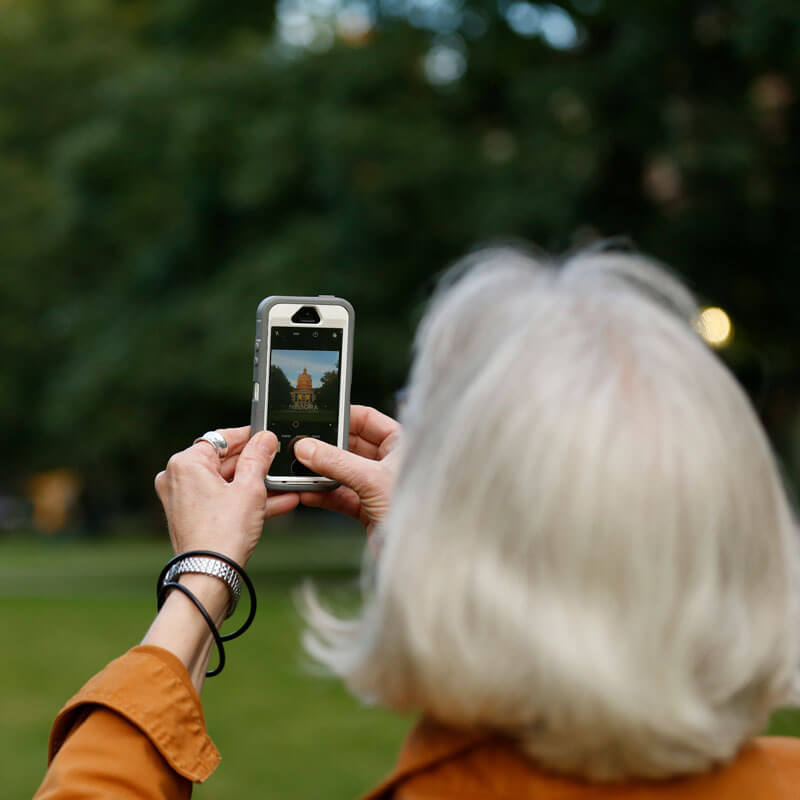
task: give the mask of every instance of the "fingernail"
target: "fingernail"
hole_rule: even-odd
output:
[[[304,438],[295,443],[295,455],[299,457],[302,460],[309,460],[312,458],[317,446],[315,441],[310,438]]]

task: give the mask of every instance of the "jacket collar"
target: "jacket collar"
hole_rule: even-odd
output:
[[[790,762],[800,777],[800,742],[793,740],[758,739],[745,745],[734,761],[707,773],[662,781],[634,781],[623,784],[594,784],[544,771],[521,755],[505,740],[487,733],[457,731],[425,717],[414,726],[405,741],[395,767],[388,777],[361,800],[386,800],[391,797],[395,788],[449,762],[459,762],[457,766],[463,765],[465,775],[474,774],[477,763],[497,765],[499,769],[513,767],[513,775],[508,776],[515,787],[514,796],[518,798],[560,798],[577,797],[604,800],[623,796],[628,800],[664,800],[670,798],[685,800],[758,800],[763,797],[772,800],[790,800],[796,796],[786,782],[784,767]]]
[[[388,796],[387,792],[406,779],[434,766],[459,757],[483,743],[487,742],[491,737],[486,733],[466,732],[443,726],[429,718],[423,718],[412,729],[406,737],[396,764],[393,770],[379,785],[362,798],[362,800],[379,800]]]

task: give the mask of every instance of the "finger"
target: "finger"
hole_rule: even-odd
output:
[[[220,434],[226,442],[225,456],[221,458],[222,463],[226,459],[241,452],[249,439],[250,426],[241,426],[243,427],[232,428],[216,429],[216,433]],[[207,440],[200,438],[192,446],[202,446],[204,450],[209,446],[218,454],[216,447]]]
[[[250,425],[238,427],[217,429],[217,432],[224,437],[228,445],[228,455],[239,453],[249,441],[250,435]]]
[[[227,456],[221,463],[221,474],[224,479],[229,482],[233,479],[240,454],[235,454],[231,456]]]
[[[350,433],[347,450],[368,459],[375,460],[379,459],[379,446],[357,435]]]
[[[332,491],[318,492],[301,492],[299,496],[302,504],[311,507],[323,508],[355,518],[360,520],[361,502],[357,494],[351,488],[341,486]]]
[[[293,492],[285,492],[287,493],[276,494],[268,497],[265,504],[264,519],[284,514],[296,508],[299,502],[299,497],[297,493]]]
[[[206,463],[217,472],[221,472],[221,460],[219,453],[214,445],[203,438],[197,441],[185,452],[193,458],[197,460],[201,460]]]
[[[155,476],[154,483],[156,493],[159,498],[163,502],[162,496],[162,492],[166,478],[166,474],[164,470],[162,470]]]
[[[225,456],[221,461],[221,472],[226,481],[231,479],[237,458],[244,448],[249,440],[250,426],[244,426],[239,428],[221,429],[218,431],[225,438],[228,445],[227,451]],[[226,468],[230,461],[231,466]]]
[[[392,434],[379,446],[374,444],[362,438],[350,435],[347,450],[365,458],[375,461],[379,461],[386,457],[389,453],[394,451],[399,441],[399,434]]]
[[[220,475],[220,460],[213,446],[204,440],[195,443],[189,447],[172,455],[166,465],[167,476],[198,469],[211,471],[216,475]]]
[[[258,482],[263,483],[270,465],[277,450],[277,438],[271,432],[263,431],[256,434],[247,444],[238,458],[235,468],[234,483],[253,483]]]
[[[350,432],[374,444],[379,446],[390,436],[399,434],[401,427],[397,421],[371,407],[354,405],[351,407],[350,426]]]
[[[234,478],[235,471],[240,455],[236,454],[228,457],[221,463],[221,467],[220,469],[222,477],[229,482]]]
[[[371,477],[377,467],[375,462],[316,439],[307,437],[298,441],[295,446],[295,456],[306,466],[321,475],[341,482],[360,493],[367,490],[371,482]]]

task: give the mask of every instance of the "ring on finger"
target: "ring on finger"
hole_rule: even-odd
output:
[[[201,436],[194,440],[193,444],[203,441],[212,445],[220,458],[224,458],[227,454],[228,446],[226,439],[217,431],[208,431]]]

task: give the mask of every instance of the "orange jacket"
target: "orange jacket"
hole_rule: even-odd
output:
[[[109,796],[119,800],[183,800],[191,795],[192,782],[203,782],[213,771],[221,758],[206,732],[200,700],[182,663],[172,654],[155,646],[138,646],[110,664],[83,687],[59,713],[50,736],[49,769],[34,800],[74,800]],[[500,738],[458,732],[424,720],[410,733],[393,773],[363,800],[610,800],[800,800],[800,740],[785,738],[761,738],[747,744],[733,763],[707,774],[668,781],[597,785],[549,774],[533,765]]]

